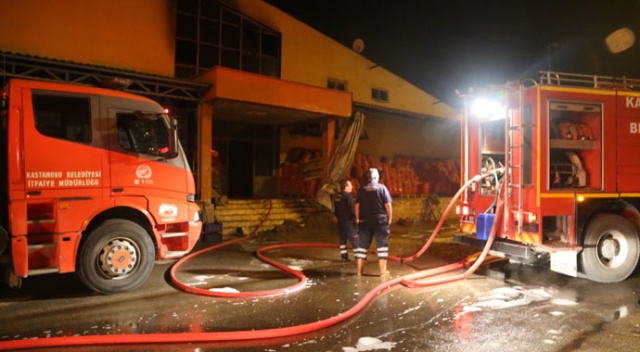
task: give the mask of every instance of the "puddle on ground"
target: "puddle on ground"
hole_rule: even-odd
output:
[[[360,337],[355,347],[342,347],[343,352],[360,352],[364,351],[387,350],[391,350],[396,346],[397,342],[384,342],[378,338],[370,337]]]
[[[554,291],[547,288],[535,288],[529,289],[521,287],[502,287],[490,291],[479,294],[475,297],[474,302],[468,303],[463,303],[463,309],[461,314],[476,311],[480,311],[484,309],[502,309],[525,305],[535,302],[552,301],[553,299]],[[571,301],[564,299],[561,302],[565,305],[569,305]]]

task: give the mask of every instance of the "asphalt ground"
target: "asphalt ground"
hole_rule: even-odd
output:
[[[465,258],[478,250],[450,243],[456,224],[449,224],[422,258],[408,264],[390,263],[391,278],[378,278],[375,256],[370,254],[364,277],[357,277],[354,262],[341,264],[338,248],[288,248],[269,251],[268,257],[304,273],[309,282],[297,292],[254,298],[220,298],[204,297],[184,292],[174,285],[168,274],[175,261],[158,262],[147,284],[135,292],[106,296],[87,291],[74,274],[38,276],[25,280],[23,290],[1,289],[0,297],[0,342],[27,340],[37,342],[50,337],[99,336],[129,336],[139,334],[174,334],[241,331],[248,338],[226,342],[205,342],[109,344],[75,347],[31,348],[40,351],[361,351],[380,350],[403,351],[635,351],[640,341],[640,318],[637,288],[640,282],[638,273],[620,284],[603,285],[550,272],[548,268],[526,267],[502,261],[483,266],[467,280],[425,288],[392,287],[380,294],[357,315],[343,322],[317,331],[291,336],[253,340],[251,334],[262,329],[280,329],[338,316],[360,302],[369,291],[388,280],[420,270],[439,266]],[[285,287],[296,283],[295,279],[257,260],[254,253],[263,246],[297,243],[337,243],[338,234],[327,219],[314,219],[303,228],[286,226],[250,237],[231,245],[196,257],[179,268],[176,277],[185,283],[208,290],[247,292]],[[392,255],[408,256],[416,252],[430,235],[435,223],[392,224],[390,250]],[[201,242],[198,249],[210,248],[218,243]]]

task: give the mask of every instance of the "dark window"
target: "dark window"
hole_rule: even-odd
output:
[[[220,30],[219,23],[216,21],[205,20],[203,19],[200,23],[200,34],[199,38],[201,43],[214,44],[219,44],[219,36]],[[194,17],[193,21],[197,24],[197,22]]]
[[[226,67],[273,77],[280,77],[280,56],[281,38],[280,34],[264,26],[259,24],[214,0],[177,0],[176,34],[175,73],[176,77],[190,78],[218,65]]]
[[[239,63],[240,56],[240,52],[236,50],[232,49],[222,49],[221,52],[221,66],[230,68],[235,69],[239,69],[240,67],[240,61]]]
[[[188,67],[191,66],[195,67],[197,63],[197,45],[193,42],[182,41],[177,43],[176,50],[176,55],[175,60],[176,64],[180,64]]]
[[[119,113],[116,115],[119,141],[120,145],[123,149],[137,153],[149,154],[157,156],[161,156],[170,151],[169,140],[169,131],[164,119],[160,115],[156,114],[128,113]]]
[[[260,49],[260,38],[259,27],[251,22],[245,22],[243,28],[242,39],[242,48],[244,52],[251,53],[258,53]]]
[[[276,35],[275,33],[264,33],[263,31],[262,38],[262,53],[269,56],[276,57],[280,57],[280,34]]]
[[[199,0],[179,0],[181,1],[177,1],[177,8],[178,12],[181,12],[193,14],[197,14],[198,10],[198,6]]]
[[[241,15],[232,10],[227,8],[223,8],[222,11],[222,21],[226,23],[239,25],[242,19]]]
[[[186,38],[196,38],[197,32],[197,26],[198,24],[195,17],[191,15],[183,14],[178,13],[177,17],[176,35],[177,37]]]
[[[378,88],[372,88],[372,92],[371,90],[373,100],[388,102],[389,101],[388,92],[387,90]]]
[[[189,67],[179,66],[181,67],[176,67],[175,75],[178,77],[191,77],[196,75],[195,67]]]
[[[233,25],[223,24],[222,27],[222,34],[221,43],[223,47],[231,48],[235,49],[239,49],[240,45],[240,30],[237,26]]]
[[[207,18],[211,18],[216,20],[220,19],[219,18],[220,5],[215,1],[205,1],[201,3],[201,16]],[[198,0],[191,0],[193,1],[198,2]],[[196,7],[197,9],[197,5],[196,3]],[[183,0],[178,1],[179,2]]]
[[[280,75],[279,67],[279,63],[278,59],[274,58],[262,57],[261,64],[261,74],[264,75],[272,77],[279,77]]]
[[[346,91],[347,83],[346,81],[333,78],[328,78],[327,84],[327,88],[332,89],[343,91]]]
[[[204,68],[209,69],[219,64],[218,48],[217,46],[205,45],[200,45],[200,52],[201,53],[200,60],[200,66]]]
[[[41,94],[33,94],[33,105],[36,129],[45,136],[77,142],[87,143],[91,143],[91,118],[90,101],[88,97],[72,97]]]
[[[260,72],[260,59],[259,55],[249,54],[245,53],[242,57],[242,70],[245,71],[249,72],[258,73]]]

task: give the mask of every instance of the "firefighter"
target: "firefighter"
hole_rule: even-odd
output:
[[[355,251],[355,255],[357,259],[358,276],[364,275],[364,263],[366,259],[368,249],[374,237],[375,238],[380,272],[380,276],[388,276],[387,264],[390,227],[392,219],[392,200],[389,192],[385,185],[378,183],[379,177],[379,171],[375,168],[370,168],[365,174],[367,183],[358,190],[355,207],[356,216],[359,220],[359,246]]]
[[[340,181],[341,191],[334,196],[334,212],[337,219],[340,243],[341,261],[344,263],[349,262],[347,247],[347,240],[350,242],[353,249],[358,247],[357,221],[355,211],[355,202],[351,193],[353,189],[352,183],[348,180]]]

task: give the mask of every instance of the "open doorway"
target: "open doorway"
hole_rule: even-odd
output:
[[[243,199],[252,198],[253,192],[253,167],[254,163],[253,150],[254,143],[246,141],[237,141],[229,141],[228,181],[229,198]]]

